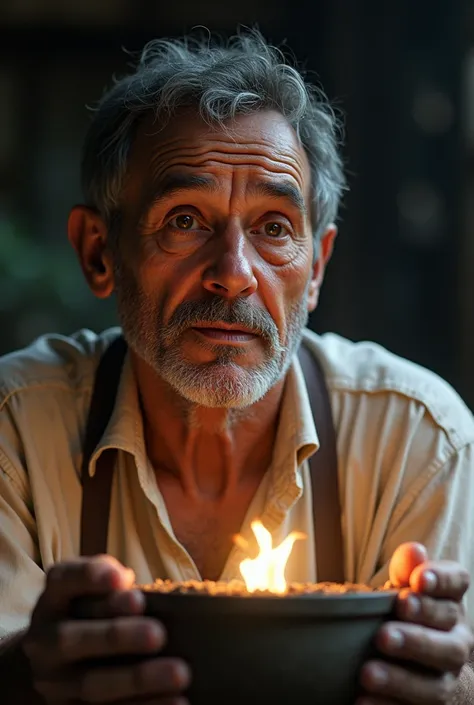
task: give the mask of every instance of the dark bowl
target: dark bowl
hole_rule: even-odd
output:
[[[144,590],[147,614],[159,618],[169,632],[165,655],[182,657],[192,667],[193,679],[188,695],[192,705],[353,705],[357,695],[360,667],[368,657],[374,654],[373,639],[381,623],[391,616],[397,591],[366,592],[339,594],[311,594],[285,597],[275,596],[242,597],[167,593]]]

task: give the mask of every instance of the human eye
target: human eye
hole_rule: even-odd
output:
[[[287,238],[290,235],[291,231],[290,225],[282,219],[272,217],[261,222],[256,227],[252,228],[252,233],[263,236],[271,240],[279,240]]]
[[[201,230],[205,229],[195,215],[188,213],[183,212],[175,215],[167,221],[167,225],[173,229],[177,231],[184,232],[190,231]]]
[[[286,229],[284,225],[276,221],[269,221],[263,226],[265,234],[266,235],[273,238],[279,238],[288,234],[288,230]]]
[[[181,206],[170,211],[164,216],[159,225],[154,228],[153,233],[153,237],[158,241],[161,248],[170,253],[187,253],[195,249],[206,242],[211,235],[213,231],[199,211],[191,206]]]

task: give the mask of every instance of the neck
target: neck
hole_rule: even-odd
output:
[[[186,494],[195,499],[224,500],[239,488],[263,475],[271,462],[277,427],[279,409],[285,379],[277,383],[262,399],[251,406],[243,409],[210,408],[196,405],[187,401],[158,376],[149,366],[132,353],[132,362],[137,382],[144,420],[144,430],[147,453],[158,475],[177,478]]]

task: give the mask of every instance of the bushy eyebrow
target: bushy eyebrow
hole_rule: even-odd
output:
[[[194,191],[201,191],[211,193],[217,193],[219,189],[218,181],[207,176],[194,174],[184,174],[178,172],[167,176],[151,194],[145,203],[142,212],[142,218],[152,209],[168,199]],[[297,187],[286,181],[277,180],[269,181],[251,181],[247,186],[247,193],[252,196],[259,196],[287,202],[293,208],[299,211],[303,216],[307,216],[307,209],[303,195]]]
[[[166,176],[163,180],[154,190],[145,201],[142,211],[142,217],[146,215],[150,210],[169,198],[195,190],[214,192],[218,192],[218,186],[214,179],[202,175],[192,174],[175,173]]]
[[[286,181],[253,181],[248,184],[247,190],[251,195],[262,196],[278,200],[285,200],[294,208],[298,210],[304,217],[307,213],[307,210],[304,198],[302,194],[298,188],[292,184]]]

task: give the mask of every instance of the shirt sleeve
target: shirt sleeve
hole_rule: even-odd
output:
[[[41,567],[37,536],[36,524],[28,491],[28,486],[16,473],[13,466],[0,448],[0,638],[17,631],[28,625],[31,612],[43,588],[45,575]]]

